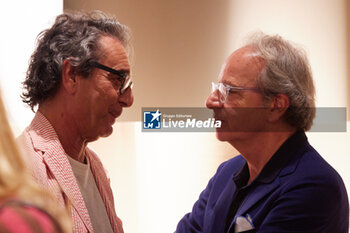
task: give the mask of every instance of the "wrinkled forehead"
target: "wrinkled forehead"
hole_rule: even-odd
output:
[[[130,69],[129,58],[126,50],[122,43],[117,39],[118,38],[107,36],[105,36],[100,38],[99,43],[101,58],[100,56],[100,61],[106,65],[111,66],[111,67],[121,69],[128,70]]]
[[[239,49],[233,52],[226,60],[222,68],[219,78],[223,81],[230,83],[231,82],[238,82],[234,85],[240,85],[249,83],[254,84],[256,80],[264,66],[264,61],[254,49],[248,46]]]
[[[256,50],[249,46],[245,46],[245,47],[240,48],[235,51],[226,59],[225,64],[227,69],[230,70],[243,70],[247,71],[249,70],[256,69],[260,72],[264,65],[264,60],[263,58],[259,56],[259,54]]]

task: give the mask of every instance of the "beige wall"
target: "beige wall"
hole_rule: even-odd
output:
[[[227,55],[228,33],[227,29],[228,25],[229,1],[213,1],[193,0],[189,1],[185,0],[168,1],[160,0],[149,0],[145,1],[127,0],[102,1],[85,0],[70,0],[65,2],[64,9],[98,9],[115,14],[119,20],[129,26],[133,31],[134,58],[133,65],[135,102],[132,109],[128,110],[123,114],[122,119],[133,120],[140,120],[141,112],[141,107],[163,106],[170,107],[174,106],[195,107],[204,107],[204,102],[210,91],[210,82],[216,80],[222,63]]]
[[[255,30],[260,30],[273,34],[277,33],[303,46],[309,54],[310,62],[313,69],[317,92],[317,106],[348,106],[347,81],[347,45],[349,41],[347,37],[347,21],[346,6],[350,3],[346,0],[296,0],[292,1],[268,0],[259,1],[255,0],[208,1],[198,0],[151,0],[147,1],[127,0],[106,0],[102,1],[84,0],[68,0],[64,2],[64,9],[102,10],[115,15],[133,30],[133,43],[135,50],[133,64],[135,102],[133,108],[126,110],[121,119],[126,120],[140,120],[141,112],[141,107],[160,106],[173,106],[198,107],[203,106],[210,89],[210,82],[216,79],[222,63],[229,53],[238,47],[247,34]]]
[[[347,47],[347,86],[347,98],[348,102],[347,109],[348,110],[347,113],[348,121],[350,121],[350,0],[346,0],[346,6],[344,9],[346,12],[346,21],[347,37],[346,41]]]

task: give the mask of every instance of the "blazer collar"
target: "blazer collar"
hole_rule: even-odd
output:
[[[234,197],[234,195],[237,189],[236,185],[232,180],[235,174],[240,170],[241,166],[245,164],[245,160],[242,156],[238,155],[235,159],[237,159],[235,162],[236,168],[233,169],[237,170],[233,172],[233,175],[231,169],[226,170],[226,172],[228,172],[232,174],[230,174],[224,189],[216,200],[216,202],[212,204],[213,208],[213,212],[212,213],[214,218],[209,218],[212,222],[204,225],[208,228],[204,229],[204,232],[223,232],[225,227],[226,222],[226,218],[229,211],[230,205]]]
[[[298,131],[287,139],[275,153],[267,163],[257,177],[253,182],[266,183],[264,184],[270,183],[274,180],[279,176],[288,174],[294,171],[295,165],[292,170],[290,166],[289,169],[285,169],[288,163],[301,153],[299,151],[307,142],[307,138],[304,131]]]
[[[46,119],[44,115],[37,111],[33,120],[27,130],[30,135],[35,151],[41,151],[43,155],[43,159],[47,165],[48,169],[50,170],[60,186],[63,192],[64,192],[90,232],[93,232],[91,221],[81,193],[70,164],[66,156],[67,156],[51,123]]]
[[[248,193],[245,199],[242,203],[236,214],[237,216],[241,216],[245,214],[254,204],[258,202],[267,195],[268,195],[280,185],[279,177],[280,177],[292,174],[295,170],[301,157],[304,146],[308,144],[306,134],[302,131],[297,132],[288,139],[286,141],[278,150],[270,160],[265,166],[256,179],[250,184],[248,186],[252,191]]]

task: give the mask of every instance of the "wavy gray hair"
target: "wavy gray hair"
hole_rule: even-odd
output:
[[[294,45],[290,42],[277,35],[273,36],[267,35],[261,32],[256,32],[251,36],[246,45],[253,48],[258,56],[264,59],[265,65],[257,79],[257,84],[263,95],[265,100],[269,101],[277,94],[284,94],[288,96],[290,101],[290,106],[287,110],[284,116],[287,122],[292,126],[299,130],[309,130],[312,126],[315,115],[315,89],[311,70],[305,51],[301,48]]]
[[[130,38],[129,29],[114,18],[110,17],[99,11],[94,11],[89,13],[77,12],[60,14],[56,19],[52,27],[41,32],[38,37],[37,47],[31,57],[29,67],[27,71],[25,81],[23,82],[24,90],[22,94],[22,100],[30,106],[33,110],[36,105],[41,103],[54,95],[58,89],[61,79],[62,67],[63,61],[68,59],[78,74],[88,77],[92,69],[89,63],[92,60],[98,60],[101,55],[99,52],[99,39],[103,36],[111,36],[117,38],[123,45],[128,52],[131,49],[129,44]]]

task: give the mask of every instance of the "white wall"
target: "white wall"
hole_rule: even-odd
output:
[[[62,13],[63,9],[63,0],[32,0],[30,1],[24,0],[1,1],[0,6],[1,11],[0,18],[1,37],[0,38],[0,87],[5,104],[9,112],[9,120],[17,136],[30,122],[33,116],[32,111],[22,103],[20,96],[22,92],[20,83],[24,81],[26,71],[28,67],[29,59],[35,47],[35,40],[38,34],[43,30],[49,27],[53,22],[56,15]]]
[[[346,11],[346,0],[261,0],[236,0],[230,1],[231,5],[229,36],[232,39],[228,45],[228,50],[231,51],[237,48],[243,38],[250,32],[254,30],[261,30],[267,33],[274,34],[279,34],[287,39],[297,43],[306,49],[310,62],[313,71],[317,94],[317,106],[328,107],[346,107],[348,103],[347,96],[348,87],[347,74],[347,44],[350,40],[347,36],[347,29],[348,25]]]
[[[238,153],[227,144],[216,141],[215,133],[141,133],[141,122],[118,122],[114,128],[114,132],[110,137],[101,139],[89,145],[102,156],[102,160],[111,176],[112,189],[115,195],[116,208],[118,216],[122,218],[125,232],[150,232],[154,233],[171,232],[175,229],[177,222],[184,214],[190,210],[193,204],[198,197],[200,192],[207,184],[210,178],[215,173],[217,166],[222,162]]]
[[[350,123],[348,120],[347,125],[347,132],[339,133],[315,133],[313,132],[307,133],[308,138],[310,143],[321,155],[331,166],[335,168],[342,177],[348,192],[348,197],[350,194],[350,173],[349,169],[350,165],[350,148],[349,144],[350,140]]]

